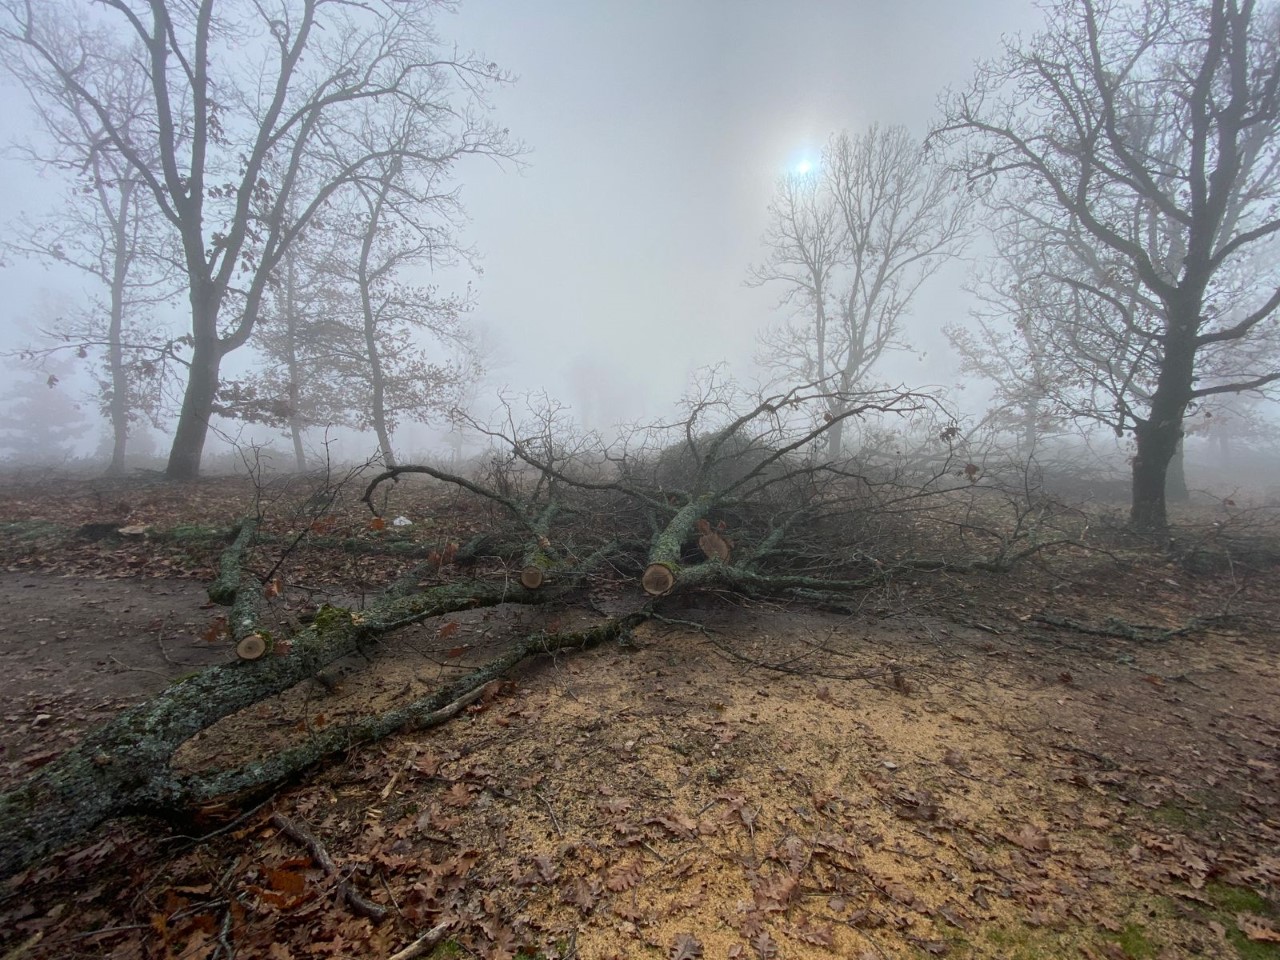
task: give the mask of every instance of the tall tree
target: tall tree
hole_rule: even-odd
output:
[[[431,15],[445,0],[190,0],[101,0],[106,17],[141,42],[145,55],[136,67],[147,76],[155,119],[143,150],[139,133],[131,136],[101,88],[76,76],[76,63],[101,57],[91,35],[58,0],[0,0],[4,18],[0,36],[11,50],[67,85],[99,119],[108,147],[118,152],[135,172],[178,237],[189,284],[191,352],[189,374],[166,474],[175,480],[196,477],[211,416],[216,407],[222,359],[250,341],[270,281],[290,245],[336,193],[362,179],[385,153],[382,144],[355,150],[356,134],[392,104],[417,114],[435,133],[416,160],[446,167],[465,154],[505,155],[513,151],[507,135],[477,109],[488,87],[507,78],[494,64],[472,56],[440,55]]]
[[[35,219],[24,218],[12,227],[6,247],[15,253],[72,266],[95,279],[97,287],[90,308],[60,319],[45,333],[56,345],[49,350],[71,349],[83,356],[101,350],[106,374],[99,379],[99,400],[114,434],[108,473],[123,472],[130,428],[140,414],[157,414],[160,378],[172,357],[171,340],[153,329],[147,318],[148,308],[172,298],[176,291],[173,267],[161,245],[148,192],[118,152],[104,148],[105,132],[99,120],[64,77],[39,68],[28,58],[4,58],[4,67],[32,97],[41,144],[24,147],[21,152],[31,161],[70,177],[69,195],[58,210]],[[131,67],[137,51],[115,44],[109,35],[98,33],[93,40],[100,57],[75,61],[72,75],[77,84],[93,83],[120,121],[121,133],[134,140],[151,120],[145,78]],[[63,38],[49,37],[51,45]],[[60,56],[72,63],[65,50]]]
[[[1280,223],[1280,37],[1276,8],[1245,0],[1059,0],[1048,8],[1047,28],[1028,43],[1010,40],[1001,59],[981,66],[971,87],[949,98],[934,139],[956,148],[955,159],[973,183],[1013,199],[1052,249],[1041,276],[1052,284],[1072,341],[1056,359],[1081,366],[1118,403],[1117,426],[1135,436],[1131,520],[1138,528],[1159,530],[1167,526],[1166,477],[1184,432],[1183,422],[1192,404],[1211,395],[1259,389],[1280,379],[1278,359],[1247,346],[1270,334],[1280,302],[1280,276],[1272,265],[1252,275],[1242,265],[1259,262],[1259,249],[1273,250]]]
[[[300,428],[306,421],[339,422],[375,432],[384,463],[395,464],[392,434],[405,419],[423,421],[447,412],[458,402],[464,365],[474,375],[481,373],[472,338],[464,320],[471,307],[471,292],[450,296],[413,279],[423,271],[470,258],[456,239],[463,215],[457,192],[437,165],[420,161],[422,141],[435,135],[414,112],[389,109],[357,137],[364,144],[383,144],[383,153],[353,187],[338,198],[312,233],[305,256],[291,250],[275,288],[272,319],[258,345],[267,348],[269,362],[259,393],[282,401],[271,406],[288,410],[296,457],[301,457]],[[320,389],[307,383],[319,379]]]
[[[783,302],[794,307],[793,319],[765,334],[766,361],[797,382],[821,382],[832,392],[826,413],[834,422],[828,436],[829,456],[841,455],[846,397],[865,382],[869,372],[885,351],[897,345],[902,321],[918,288],[964,245],[968,201],[949,171],[928,161],[919,145],[902,126],[872,126],[860,135],[838,134],[825,146],[818,172],[784,178],[777,187],[764,240],[770,252],[764,263],[750,270],[749,284],[783,283]]]
[[[1013,433],[1017,455],[1029,458],[1039,445],[1049,424],[1064,417],[1062,395],[1074,382],[1048,360],[1052,352],[1037,321],[1042,315],[1037,293],[1038,262],[1033,252],[1005,231],[996,230],[994,236],[997,253],[992,262],[976,276],[970,287],[980,304],[971,311],[973,325],[948,324],[943,331],[959,357],[962,374],[988,380],[994,389],[984,424],[999,434]]]

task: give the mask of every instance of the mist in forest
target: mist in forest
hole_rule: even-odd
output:
[[[370,220],[371,247],[397,288],[380,301],[410,325],[382,331],[388,365],[402,360],[390,387],[369,387],[387,416],[348,415],[313,397],[303,430],[298,392],[279,379],[284,357],[322,336],[328,353],[360,353],[358,331],[280,332],[289,309],[310,320],[356,309],[335,290],[361,278],[332,269],[351,260],[359,237],[323,239],[319,225],[253,289],[251,269],[232,294],[266,311],[244,345],[222,357],[205,461],[234,468],[244,444],[265,445],[282,464],[312,462],[328,442],[341,456],[458,457],[484,449],[484,435],[460,426],[459,411],[479,422],[512,398],[532,393],[563,407],[579,426],[602,431],[677,414],[677,399],[702,387],[711,368],[747,384],[775,385],[844,374],[843,389],[898,385],[942,394],[967,432],[1003,431],[1021,454],[1045,408],[1019,407],[1022,424],[990,418],[995,405],[1021,402],[984,363],[1003,350],[983,324],[1002,288],[988,273],[1004,244],[989,215],[968,208],[963,175],[936,186],[967,224],[930,251],[881,340],[838,368],[824,350],[790,349],[811,318],[779,218],[812,204],[845,211],[860,187],[851,173],[841,189],[829,182],[840,157],[851,169],[899,136],[898,170],[935,162],[924,143],[948,97],[971,83],[976,67],[1044,27],[1046,11],[1027,0],[872,2],[598,4],[581,0],[551,5],[478,1],[435,7],[431,43],[473,71],[447,93],[479,125],[459,136],[457,158],[419,174],[419,214]],[[83,191],[89,163],[49,132],[49,92],[31,81],[41,64],[27,52],[28,75],[14,68],[3,79],[11,105],[3,120],[5,190],[0,205],[7,241],[2,277],[8,308],[1,345],[9,355],[2,451],[14,463],[112,457],[112,410],[100,344],[85,332],[106,303],[101,285],[75,267],[45,223]],[[129,426],[134,460],[164,462],[187,390],[189,288],[180,269],[151,282],[145,308],[148,349],[130,355],[142,376]],[[1233,403],[1209,403],[1186,431],[1187,457],[1237,473],[1275,443],[1275,403],[1256,390]],[[1133,454],[1129,423],[1103,417],[1038,433],[1036,450],[1069,453],[1086,443],[1106,468],[1123,475]],[[393,203],[399,166],[363,173],[356,212],[376,210],[378,182]],[[297,36],[297,6],[281,0],[279,18],[263,23],[258,40],[288,44]],[[848,276],[821,294],[833,309],[853,310]],[[302,364],[314,380],[372,384],[368,371],[321,374]],[[129,41],[121,24],[102,11],[94,23]],[[10,45],[24,5],[5,4]],[[263,168],[263,205],[281,171]],[[293,284],[289,274],[331,279]],[[76,6],[49,4],[50,18]],[[218,319],[225,333],[237,305]],[[210,250],[222,241],[205,225]]]

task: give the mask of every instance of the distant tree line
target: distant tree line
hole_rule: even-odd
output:
[[[1247,0],[1060,0],[1046,7],[1046,27],[1032,39],[1009,38],[1002,57],[980,65],[970,86],[944,96],[941,117],[921,148],[894,127],[833,138],[817,172],[786,177],[778,184],[766,240],[769,256],[749,277],[755,283],[782,281],[792,315],[768,336],[766,355],[782,377],[831,379],[847,391],[899,337],[900,321],[922,279],[960,248],[960,214],[978,204],[995,253],[974,282],[983,304],[973,326],[952,323],[947,331],[967,371],[995,382],[997,420],[1029,454],[1047,423],[1071,421],[1099,424],[1133,440],[1131,521],[1142,529],[1167,525],[1166,482],[1189,427],[1208,434],[1212,400],[1245,394],[1232,405],[1237,426],[1248,421],[1249,397],[1265,396],[1280,379],[1280,8]]]
[[[122,469],[131,422],[160,412],[158,382],[176,385],[181,398],[166,474],[174,479],[195,478],[214,415],[238,417],[287,427],[301,462],[301,432],[314,423],[347,423],[375,430],[384,459],[393,463],[392,430],[405,417],[420,419],[451,405],[461,366],[474,367],[465,320],[470,296],[445,294],[410,280],[411,269],[466,258],[455,237],[461,206],[450,176],[464,157],[515,158],[521,147],[489,117],[486,95],[509,78],[495,63],[445,47],[433,30],[434,0],[270,0],[106,0],[91,7],[67,0],[1,0],[0,39],[5,66],[30,94],[42,133],[30,159],[68,174],[72,186],[64,210],[11,231],[10,250],[76,266],[97,280],[103,297],[82,316],[60,320],[43,349],[92,352],[105,363],[100,395],[115,435],[112,469]],[[234,382],[223,377],[223,360],[251,344],[260,351],[260,373]],[[152,308],[182,299],[189,308],[189,328],[175,335],[155,327]]]

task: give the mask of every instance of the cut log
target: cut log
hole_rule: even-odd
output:
[[[669,592],[675,584],[675,576],[671,568],[662,563],[650,563],[642,576],[642,586],[646,593],[652,596],[660,596]]]
[[[270,645],[265,637],[257,631],[247,635],[240,639],[236,645],[237,656],[241,659],[251,661],[260,659],[267,651]]]
[[[208,588],[208,595],[211,602],[228,607],[234,603],[241,584],[242,567],[246,553],[254,541],[258,527],[258,520],[256,516],[244,518],[234,540],[223,553],[221,557],[218,577]]]
[[[182,744],[220,719],[285,690],[384,633],[434,616],[506,602],[545,603],[561,595],[554,591],[524,592],[508,583],[492,585],[474,582],[445,585],[408,597],[392,597],[365,610],[358,624],[345,609],[327,608],[313,624],[293,637],[289,656],[265,657],[255,664],[236,662],[213,667],[170,686],[148,701],[128,709],[89,732],[81,742],[0,796],[0,879],[80,837],[110,817],[141,810],[176,813],[219,796],[276,785],[329,753],[401,728],[414,716],[412,707],[379,716],[353,730],[335,723],[322,732],[340,731],[345,740],[331,742],[319,734],[305,744],[235,769],[184,775],[173,771],[169,761]],[[541,635],[514,651],[520,659],[547,650],[547,639]],[[480,671],[473,682],[476,687],[500,675],[518,660],[494,663],[491,672]],[[461,695],[452,687],[436,702],[429,701],[416,712],[426,715]],[[610,621],[616,630],[629,629],[635,622]]]
[[[524,588],[531,590],[535,590],[541,587],[546,578],[544,572],[538,565],[528,565],[521,570],[519,581]]]

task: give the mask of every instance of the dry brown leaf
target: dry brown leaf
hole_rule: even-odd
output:
[[[674,812],[670,817],[661,816],[647,819],[645,825],[659,825],[675,836],[685,839],[691,839],[694,835],[698,825],[696,820],[686,815]]]
[[[754,885],[753,891],[757,907],[763,910],[776,912],[785,910],[792,897],[798,889],[798,880],[792,875],[775,875],[762,878]]]
[[[587,879],[578,878],[570,884],[567,890],[562,892],[562,900],[575,906],[583,913],[590,913],[595,907],[602,891],[602,887],[598,879],[592,877]]]
[[[1041,830],[1030,824],[1024,824],[1015,834],[1004,830],[1001,835],[1011,842],[1031,852],[1046,852],[1050,850],[1051,846],[1048,836]]]
[[[1280,943],[1280,930],[1272,920],[1258,915],[1243,912],[1236,914],[1235,920],[1240,930],[1249,941],[1269,943]]]
[[[703,956],[703,944],[690,933],[677,934],[668,952],[669,960],[697,960]]]
[[[803,942],[818,946],[831,947],[834,941],[834,931],[830,924],[820,926],[807,921],[793,928],[792,932],[795,937]]]
[[[635,923],[645,919],[645,914],[633,900],[629,902],[616,902],[612,904],[611,910],[614,914],[624,920]]]
[[[638,860],[633,860],[627,863],[616,865],[607,872],[605,883],[606,887],[613,892],[623,892],[636,886],[644,879],[644,871],[643,864]]]
[[[774,960],[778,955],[779,947],[768,931],[761,930],[751,941],[751,948],[761,960]]]
[[[472,800],[471,795],[465,784],[456,781],[451,788],[442,795],[442,802],[450,806],[458,808],[463,808],[471,805]]]
[[[555,882],[559,876],[559,868],[555,861],[546,855],[540,855],[533,859],[539,876],[544,883],[550,884]]]
[[[797,837],[793,835],[786,838],[779,846],[777,853],[778,859],[782,860],[793,875],[799,875],[804,869],[808,862],[807,852],[804,843]]]

